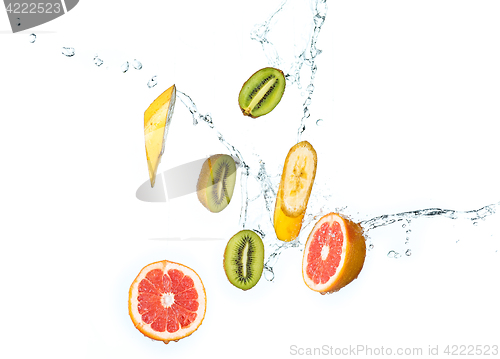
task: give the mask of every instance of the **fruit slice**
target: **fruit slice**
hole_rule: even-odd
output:
[[[281,201],[282,191],[280,186],[277,193],[274,215],[274,226],[277,238],[283,241],[291,241],[298,237],[302,226],[302,223],[305,213],[302,214],[296,217],[289,217],[282,211],[281,206]]]
[[[239,106],[244,115],[254,118],[267,114],[275,108],[280,101],[284,92],[286,83],[284,75],[282,71],[278,69],[269,67],[260,70],[253,74],[244,84],[239,94]]]
[[[309,288],[322,294],[334,292],[339,290],[358,277],[364,263],[366,252],[366,245],[361,226],[335,213],[331,213],[324,216],[316,223],[307,240],[304,251],[302,270],[304,282]]]
[[[201,325],[205,315],[206,305],[205,289],[201,280],[195,271],[184,265],[164,260],[159,262],[152,263],[144,267],[131,285],[129,292],[129,314],[136,328],[146,336],[153,339],[164,341],[167,345],[169,341],[176,341],[192,334]]]
[[[176,96],[176,87],[173,85],[154,100],[145,112],[144,115],[144,129],[145,143],[148,167],[151,186],[154,187],[157,169],[161,158],[164,152],[164,148],[167,135],[174,109]]]
[[[243,290],[247,290],[255,286],[260,279],[263,271],[264,263],[264,246],[262,240],[258,234],[250,230],[242,230],[236,234],[229,240],[224,253],[224,269],[227,277],[231,284]]]
[[[316,152],[310,143],[306,141],[302,141],[293,146],[286,157],[276,201],[274,216],[274,226],[278,239],[285,241],[290,241],[296,238],[300,231],[315,177],[317,165],[317,156]]]
[[[316,172],[317,162],[317,156],[316,152],[310,143],[306,141],[302,141],[291,148],[286,158],[281,180],[282,184],[281,199],[281,209],[288,217],[297,217],[305,212],[314,181]]]
[[[232,156],[221,154],[210,156],[203,164],[197,184],[197,193],[199,201],[211,212],[217,213],[223,210],[229,204],[233,194],[236,180],[236,165]]]

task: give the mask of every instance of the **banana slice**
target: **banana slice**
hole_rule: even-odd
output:
[[[157,170],[164,151],[165,143],[174,108],[176,96],[176,87],[173,85],[165,91],[153,101],[144,114],[144,130],[146,153],[151,187],[154,187]]]
[[[280,188],[281,186],[281,209],[286,216],[294,218],[299,216],[305,213],[309,197],[311,192],[315,177],[317,165],[317,156],[316,152],[310,143],[306,141],[301,141],[291,148],[286,158],[282,174]]]

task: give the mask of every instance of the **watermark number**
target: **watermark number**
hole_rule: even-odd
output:
[[[36,13],[40,14],[43,13],[52,14],[50,13],[58,14],[62,12],[61,3],[9,3],[6,8],[7,13],[23,14],[32,13],[32,14]]]

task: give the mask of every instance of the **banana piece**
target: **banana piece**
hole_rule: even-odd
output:
[[[303,215],[306,211],[307,205],[314,181],[317,167],[317,156],[316,152],[310,143],[306,141],[301,141],[291,148],[286,158],[282,174],[280,186],[281,189],[280,194],[281,209],[286,216],[293,218]]]
[[[273,222],[276,235],[279,240],[287,242],[291,241],[298,237],[300,233],[301,228],[304,216],[304,214],[298,216],[293,218],[285,215],[281,209],[281,190],[278,190],[278,194],[276,200]]]

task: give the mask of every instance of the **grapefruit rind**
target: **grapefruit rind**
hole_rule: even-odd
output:
[[[362,227],[358,224],[335,213],[329,213],[321,218],[315,225],[310,234],[307,240],[304,250],[302,270],[304,283],[312,290],[324,294],[336,292],[357,278],[363,266],[366,254],[366,244]],[[314,234],[321,226],[325,221],[331,225],[335,222],[339,223],[343,236],[342,254],[340,262],[334,275],[325,283],[320,283],[316,284],[307,274],[307,258]]]
[[[130,288],[128,304],[129,314],[134,325],[141,333],[150,338],[161,341],[167,344],[171,341],[177,341],[190,335],[197,330],[202,323],[204,319],[206,311],[206,294],[204,286],[198,274],[192,269],[184,265],[177,263],[165,260],[152,263],[143,268],[133,282]],[[194,287],[198,293],[198,300],[199,306],[196,312],[197,314],[196,318],[187,328],[181,328],[172,334],[167,331],[161,332],[156,331],[151,328],[151,324],[147,324],[143,322],[142,317],[138,310],[139,283],[145,278],[148,273],[155,269],[159,269],[165,273],[172,269],[180,270],[185,275],[189,275],[192,279],[194,283]]]

